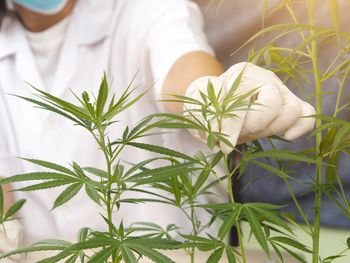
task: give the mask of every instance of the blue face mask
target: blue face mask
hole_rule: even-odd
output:
[[[41,14],[50,15],[56,14],[63,10],[68,1],[69,0],[12,0],[14,3],[22,6],[30,10]]]

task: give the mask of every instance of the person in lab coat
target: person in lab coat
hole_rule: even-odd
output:
[[[27,103],[6,94],[10,93],[30,97],[33,90],[26,82],[64,99],[72,99],[70,88],[76,95],[85,90],[96,92],[104,70],[109,78],[114,79],[111,90],[119,95],[136,74],[134,83],[144,89],[153,87],[140,102],[119,117],[121,125],[116,127],[115,136],[120,135],[126,125],[131,126],[148,114],[161,111],[181,112],[182,105],[169,103],[163,104],[153,102],[166,96],[162,94],[181,94],[197,98],[201,89],[205,93],[209,75],[217,91],[222,85],[228,88],[244,68],[244,73],[240,93],[258,87],[257,102],[266,106],[254,111],[241,111],[240,118],[224,119],[221,132],[228,134],[233,145],[241,142],[275,134],[284,134],[285,138],[293,139],[314,128],[314,119],[299,117],[315,114],[312,106],[293,95],[273,73],[250,64],[240,63],[233,66],[225,72],[219,62],[215,59],[213,50],[208,44],[204,34],[202,16],[196,4],[186,0],[106,0],[102,1],[86,0],[7,0],[0,0],[0,6],[8,8],[2,18],[0,32],[0,176],[7,176],[18,173],[37,171],[37,167],[14,158],[16,156],[46,160],[63,164],[74,161],[83,166],[104,167],[103,156],[97,153],[95,144],[84,130],[72,126],[70,122],[52,113],[34,109]],[[83,224],[93,229],[100,229],[103,224],[96,207],[83,193],[77,195],[69,204],[50,212],[54,200],[59,192],[54,190],[15,194],[15,198],[27,198],[27,203],[20,213],[26,243],[49,237],[72,239]],[[187,221],[175,208],[152,204],[138,205],[136,209],[127,205],[123,207],[115,220],[122,218],[126,225],[135,221],[149,221],[161,224],[175,223],[186,227]],[[177,133],[146,138],[145,142],[174,148],[193,153],[204,147],[200,141],[206,140],[192,131],[196,141],[186,130]],[[135,163],[150,157],[144,151],[137,152],[127,149],[120,157]],[[17,233],[14,238],[6,237],[1,231],[0,250],[17,247],[19,238]],[[228,154],[232,149],[220,142],[221,149]]]

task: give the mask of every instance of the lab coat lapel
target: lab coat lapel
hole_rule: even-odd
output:
[[[74,89],[78,87],[71,87],[72,80],[78,71],[80,50],[82,48],[89,48],[94,49],[94,45],[111,36],[112,32],[113,18],[113,10],[111,10],[110,5],[105,6],[101,3],[99,3],[95,6],[88,6],[87,11],[81,1],[79,1],[70,18],[71,20],[67,30],[65,40],[63,44],[54,81],[52,93],[56,96],[63,97],[70,89]]]
[[[6,76],[2,81],[3,89],[7,93],[28,97],[33,97],[34,90],[31,87],[31,85],[39,89],[45,90],[44,86],[33,55],[28,44],[23,28],[18,22],[13,22],[10,31],[1,35],[0,40],[2,36],[6,38],[7,53],[6,56],[2,57],[5,61],[1,62],[7,64],[10,69],[11,61],[14,61],[14,69],[19,78],[11,78]],[[26,112],[26,118],[16,124],[19,128],[24,130],[29,127],[36,132],[40,132],[40,125],[31,125],[34,123],[40,124],[40,119],[48,114],[48,112],[42,111],[40,112],[36,110],[27,111],[23,110]],[[26,103],[17,99],[15,100],[7,96],[8,99],[12,99],[8,106],[12,108],[11,112],[20,112],[20,109],[23,109],[27,107]]]
[[[41,77],[38,71],[33,55],[28,48],[28,50],[23,51],[25,52],[20,52],[16,54],[16,69],[22,80],[28,84],[26,85],[30,85],[36,88],[43,90],[45,90],[45,88]]]
[[[66,36],[63,44],[58,63],[56,74],[54,78],[53,87],[51,93],[56,96],[63,97],[65,93],[70,89],[69,85],[71,81],[77,70],[78,58],[78,45],[76,28],[72,25],[75,21],[72,19],[66,33]]]
[[[45,88],[33,55],[28,44],[24,31],[17,22],[14,28],[14,32],[10,41],[7,41],[8,45],[13,45],[11,44],[17,45],[15,53],[16,59],[16,68],[17,74],[21,77],[19,78],[29,85],[31,85],[39,89],[45,90]]]

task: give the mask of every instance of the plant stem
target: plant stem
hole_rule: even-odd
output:
[[[242,256],[243,263],[246,263],[247,262],[245,250],[244,246],[244,242],[242,233],[241,226],[239,220],[237,220],[236,229],[237,227],[237,233],[239,241],[239,244]],[[238,214],[240,214],[239,212]]]
[[[111,193],[112,177],[112,163],[107,150],[105,136],[104,130],[100,128],[98,128],[99,138],[98,142],[103,153],[105,158],[107,169],[108,185],[107,183],[106,202],[107,214],[107,218],[110,222],[114,221],[112,220],[113,206]],[[108,227],[110,236],[113,237],[113,229],[111,225],[109,223]],[[115,263],[118,257],[115,253],[112,253],[112,262]]]
[[[111,188],[111,177],[112,179],[111,170],[111,164],[110,160],[109,155],[106,148],[105,136],[104,131],[99,128],[98,131],[99,132],[100,144],[101,150],[102,150],[104,154],[107,167],[108,186],[107,191],[107,199],[106,203],[107,209],[107,216],[108,220],[112,221],[112,211],[111,196],[110,192]],[[111,235],[112,236],[113,234],[111,226],[109,226],[109,232]]]
[[[240,167],[240,164],[235,165],[234,169],[231,172],[230,169],[230,165],[228,161],[227,155],[225,155],[224,158],[225,166],[228,182],[228,190],[230,198],[230,203],[233,204],[235,203],[233,191],[232,182],[232,177]],[[236,224],[237,232],[239,243],[240,248],[242,256],[243,263],[247,263],[245,250],[244,246],[244,242],[241,227],[239,219],[237,217]],[[239,212],[238,215],[240,214]]]
[[[194,206],[193,201],[192,199],[190,203],[191,209],[191,219],[193,231],[193,235],[196,236],[198,235],[196,220],[196,216]],[[190,255],[191,263],[194,263],[195,261],[195,247],[191,248]]]
[[[225,167],[228,183],[228,190],[230,201],[232,204],[235,203],[233,191],[232,186],[232,175],[238,170],[240,166],[239,164],[234,167],[233,171],[230,171],[230,169],[228,161],[227,155],[224,156]]]
[[[322,185],[322,165],[323,159],[320,153],[320,146],[322,139],[322,133],[320,132],[316,134],[316,180],[317,188],[315,192],[315,209],[313,235],[313,255],[312,262],[317,263],[319,259],[319,250],[320,228],[321,205],[322,197],[322,192],[319,187]],[[322,112],[322,82],[320,78],[318,60],[318,54],[316,38],[311,41],[311,51],[312,63],[314,75],[315,86],[316,102],[316,114],[321,116]],[[314,11],[315,4],[314,0],[309,0],[308,13],[310,23],[311,27],[315,25],[315,9]],[[316,120],[316,130],[322,125],[322,121],[319,117]],[[311,35],[315,34],[315,30],[311,30]]]

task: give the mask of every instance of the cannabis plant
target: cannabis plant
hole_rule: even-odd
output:
[[[348,116],[349,102],[345,97],[349,78],[350,66],[349,61],[350,33],[341,30],[338,0],[321,1],[307,0],[303,1],[283,0],[273,12],[284,9],[289,13],[292,23],[277,24],[264,28],[245,43],[250,44],[263,37],[268,41],[261,49],[250,49],[249,60],[275,72],[291,87],[295,87],[305,99],[313,103],[316,108],[316,128],[312,134],[315,143],[313,147],[306,149],[300,149],[316,162],[314,169],[314,178],[311,182],[299,182],[309,185],[309,192],[314,192],[314,210],[305,212],[292,190],[289,180],[285,180],[286,186],[299,212],[305,226],[300,226],[312,237],[312,262],[331,262],[343,256],[350,247],[350,238],[344,241],[345,247],[335,254],[321,259],[319,250],[321,218],[321,203],[324,198],[331,199],[345,217],[350,220],[349,196],[343,184],[342,177],[346,171],[340,170],[340,161],[349,159],[350,122],[338,116]],[[316,12],[318,4],[329,4],[331,27],[318,26],[315,20]],[[298,39],[296,46],[282,46],[280,41],[287,37]],[[307,13],[306,21],[301,22],[296,12],[297,6],[305,9]],[[320,60],[321,51],[329,53],[328,60]],[[275,167],[286,171],[286,164],[277,163]],[[263,1],[264,10],[263,19],[266,15],[267,6],[269,1]],[[313,214],[313,223],[309,217],[309,213]],[[310,89],[305,89],[306,86],[314,87]]]
[[[111,127],[119,124],[117,120],[118,114],[135,104],[145,93],[134,95],[135,91],[130,85],[118,98],[110,93],[106,76],[102,79],[97,98],[84,91],[80,97],[76,96],[77,104],[70,103],[33,87],[36,92],[36,98],[19,97],[27,101],[70,120],[78,128],[84,128],[96,142],[96,147],[104,153],[106,168],[102,169],[81,166],[73,161],[69,167],[37,159],[23,159],[48,170],[43,172],[34,172],[16,175],[0,180],[0,184],[35,181],[35,183],[15,190],[20,191],[36,191],[65,186],[54,202],[53,209],[64,205],[83,189],[90,200],[104,208],[105,214],[100,214],[106,225],[106,230],[102,232],[82,226],[76,243],[53,239],[41,241],[30,246],[6,253],[0,256],[2,258],[17,254],[39,251],[56,251],[55,255],[38,262],[136,262],[144,256],[155,262],[175,262],[160,251],[164,250],[183,249],[189,254],[191,262],[195,262],[195,250],[209,251],[208,263],[218,262],[225,255],[229,262],[247,262],[241,227],[242,222],[248,223],[250,230],[269,257],[271,246],[283,261],[283,250],[302,262],[306,262],[295,250],[311,253],[308,248],[294,239],[292,230],[279,211],[280,207],[272,204],[254,203],[243,204],[235,202],[231,182],[236,170],[241,167],[241,173],[248,163],[252,162],[286,180],[290,178],[288,174],[258,160],[260,157],[315,163],[314,159],[301,154],[288,151],[263,151],[258,143],[246,147],[240,165],[230,170],[229,156],[224,154],[217,146],[220,140],[234,148],[226,138],[227,135],[212,131],[210,124],[210,120],[235,115],[235,110],[246,110],[252,105],[245,99],[252,94],[235,95],[242,76],[243,70],[225,98],[215,93],[211,82],[207,84],[208,95],[203,94],[202,101],[176,95],[173,101],[200,106],[200,110],[186,111],[179,115],[163,113],[154,114],[146,117],[133,127],[126,127],[121,138],[110,138],[108,132]],[[136,206],[146,202],[156,202],[177,207],[188,219],[192,226],[191,230],[187,232],[179,226],[170,223],[165,229],[151,222],[136,222],[129,226],[113,222],[113,215],[126,203],[131,203]],[[160,146],[143,143],[142,138],[146,136],[157,136],[161,129],[183,129],[183,128],[199,130],[208,134],[207,146],[212,149],[209,153],[199,152],[193,156]],[[138,163],[132,164],[119,159],[120,154],[126,146],[133,147],[137,150],[151,151],[156,156]],[[206,197],[214,194],[213,188],[218,184],[225,184],[230,200],[226,203],[208,203]],[[239,249],[233,247],[225,240],[232,227],[236,227],[240,245]],[[125,198],[125,193],[140,192],[146,195],[142,198]],[[208,228],[219,225],[216,235],[209,234]],[[226,172],[219,174],[214,169],[221,164]],[[208,216],[201,219],[197,214],[206,212]],[[162,166],[151,165],[162,159]],[[152,189],[162,190],[162,195]]]
[[[277,25],[265,28],[250,39],[248,44],[269,33],[276,33],[264,48],[250,51],[249,60],[275,71],[287,80],[292,79],[298,87],[298,75],[303,82],[307,80],[306,72],[312,72],[315,89],[313,93],[317,111],[317,121],[316,128],[312,135],[316,138],[315,147],[298,152],[278,149],[264,150],[258,141],[236,148],[227,140],[227,135],[212,130],[210,123],[214,120],[220,122],[226,116],[234,117],[238,110],[246,110],[255,106],[246,99],[255,92],[239,95],[235,93],[242,77],[243,71],[230,88],[228,95],[224,98],[213,89],[212,83],[208,82],[207,91],[199,100],[176,95],[172,101],[196,105],[196,110],[185,110],[180,114],[159,113],[148,116],[141,120],[133,127],[126,127],[120,138],[111,138],[108,131],[118,124],[118,115],[138,102],[145,93],[138,93],[130,86],[118,97],[112,94],[105,75],[102,80],[97,97],[86,92],[76,97],[75,105],[36,88],[36,97],[19,97],[45,110],[53,112],[71,121],[78,128],[85,129],[96,143],[96,149],[103,152],[106,168],[84,167],[73,161],[69,167],[41,160],[23,159],[46,169],[46,171],[20,174],[0,180],[1,185],[20,181],[30,184],[16,191],[44,191],[51,188],[64,186],[64,190],[57,197],[53,205],[53,210],[66,204],[79,192],[85,191],[87,198],[102,207],[104,212],[101,216],[105,223],[105,231],[99,231],[82,226],[76,242],[51,239],[38,242],[30,246],[3,254],[0,259],[13,255],[41,251],[51,251],[53,255],[39,262],[137,262],[145,256],[155,262],[175,262],[163,251],[179,249],[185,250],[192,262],[196,262],[195,251],[208,251],[207,263],[219,262],[224,256],[230,262],[247,262],[242,224],[248,225],[249,235],[255,237],[259,245],[269,258],[273,250],[283,263],[284,253],[291,255],[299,262],[308,262],[301,256],[301,252],[312,254],[314,262],[331,262],[343,253],[320,259],[319,251],[320,211],[322,196],[330,197],[349,218],[350,207],[338,168],[339,159],[349,155],[349,122],[338,118],[338,113],[347,109],[348,104],[341,99],[350,70],[349,57],[349,34],[338,29],[337,15],[333,16],[334,28],[323,28],[315,25],[314,12],[315,2],[307,0],[305,4],[309,15],[309,24],[300,24],[296,19],[291,1],[283,1],[281,8],[286,7],[295,23]],[[281,212],[282,206],[264,203],[238,203],[234,197],[232,182],[234,176],[246,176],[251,165],[257,166],[284,181],[304,221],[306,230],[313,239],[313,247],[309,248],[297,240],[293,233],[293,226],[298,224]],[[138,206],[148,202],[159,203],[175,207],[188,218],[192,229],[188,231],[170,221],[167,227],[157,226],[152,222],[136,222],[127,226],[113,221],[113,217],[126,203]],[[144,143],[142,139],[146,136],[157,136],[165,130],[185,129],[195,129],[207,134],[208,152],[201,152],[191,155],[161,146]],[[290,167],[297,163],[315,166],[315,184],[309,188],[315,193],[315,219],[313,225],[293,192],[292,183],[304,183],[290,175]],[[337,79],[339,84],[334,113],[331,117],[324,114],[322,103],[324,82],[331,78]],[[334,43],[340,52],[323,72],[319,66],[318,50],[321,43]],[[154,157],[138,163],[131,163],[119,158],[125,147],[132,147],[137,151],[150,151]],[[215,194],[214,188],[221,183],[227,188],[228,201],[223,203],[209,203],[207,198]],[[300,44],[293,48],[278,46],[277,39],[293,32],[300,35]],[[240,163],[231,167],[231,155],[226,155],[218,148],[219,142],[223,142],[242,155]],[[237,229],[239,247],[232,247],[226,240],[233,226]],[[144,193],[143,198],[127,198],[126,193]],[[209,233],[209,228],[217,228],[216,234]]]

